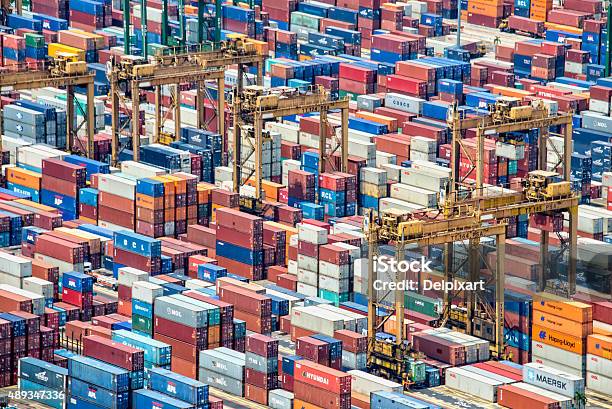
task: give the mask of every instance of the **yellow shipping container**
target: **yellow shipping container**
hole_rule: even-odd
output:
[[[592,307],[589,305],[584,303],[572,301],[556,301],[538,300],[534,297],[533,307],[534,311],[545,312],[577,322],[584,323],[592,321]]]
[[[57,57],[61,53],[72,54],[76,56],[79,61],[85,61],[85,51],[81,49],[74,47],[69,46],[58,43],[48,43],[48,55],[53,58]]]
[[[567,334],[537,325],[534,323],[532,326],[532,339],[567,351],[581,355],[585,355],[587,343],[586,338],[580,338]]]
[[[503,14],[503,4],[489,4],[478,1],[468,1],[468,11],[472,13],[493,17],[501,17]]]
[[[8,168],[6,171],[6,177],[8,182],[14,183],[31,189],[40,190],[42,175],[39,173],[17,167],[12,168]]]
[[[575,336],[585,337],[593,332],[593,321],[588,321],[583,323],[574,321],[546,312],[534,310],[533,315],[533,322],[543,327],[551,329]]]
[[[248,38],[250,39],[246,39],[246,42],[254,45],[259,55],[260,54],[267,55],[268,47],[268,43],[263,41],[252,39]]]

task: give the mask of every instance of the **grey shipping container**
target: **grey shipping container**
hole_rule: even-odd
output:
[[[24,123],[12,120],[4,119],[4,127],[5,131],[18,135],[22,137],[36,138],[37,136],[46,134],[46,128],[44,124],[39,126]]]
[[[207,327],[208,312],[204,308],[168,297],[160,297],[156,299],[154,310],[156,316],[186,325],[193,328]]]
[[[281,389],[270,390],[268,397],[268,407],[275,409],[293,409],[293,404],[294,394],[288,391]]]
[[[360,353],[356,354],[348,351],[342,350],[342,365],[344,368],[362,370],[366,368],[367,360],[367,353]]]
[[[207,370],[216,372],[223,373],[225,377],[228,377],[242,381],[244,379],[245,361],[235,357],[230,356],[215,350],[205,350],[200,351],[199,360],[200,358],[199,366]]]
[[[255,354],[251,352],[246,352],[245,362],[246,368],[252,369],[258,371],[258,372],[269,373],[277,371],[278,367],[278,358],[276,357],[266,358],[262,356]]]
[[[46,122],[44,113],[35,111],[30,109],[14,105],[6,105],[3,110],[3,116],[5,120],[13,120],[13,121],[26,123],[31,125],[44,126]]]
[[[200,367],[198,375],[198,380],[213,387],[237,396],[244,396],[244,385],[242,381],[235,379],[223,374]]]

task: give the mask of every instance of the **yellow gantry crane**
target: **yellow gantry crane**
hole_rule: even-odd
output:
[[[140,90],[155,89],[155,130],[152,141],[157,142],[163,135],[163,126],[168,114],[172,111],[175,127],[173,140],[180,140],[181,116],[180,102],[181,84],[196,84],[197,94],[197,124],[199,128],[206,128],[204,105],[206,91],[205,82],[211,80],[215,81],[218,89],[216,101],[217,123],[217,132],[224,134],[225,130],[224,108],[225,104],[225,70],[227,66],[238,65],[238,85],[242,86],[246,65],[253,65],[257,66],[257,83],[262,84],[264,56],[257,51],[253,43],[236,40],[223,43],[220,49],[215,51],[190,52],[177,54],[172,52],[152,57],[148,60],[132,56],[121,56],[118,61],[112,61],[109,70],[109,78],[111,87],[112,131],[113,136],[112,163],[116,165],[120,149],[119,144],[120,136],[127,125],[119,123],[119,112],[131,112],[133,160],[138,160],[139,155],[140,137],[139,121],[140,115]],[[171,86],[171,105],[166,113],[162,112],[162,86]],[[128,107],[129,100],[132,106]]]
[[[348,118],[349,100],[346,98],[334,101],[330,99],[329,94],[322,86],[311,86],[305,91],[290,87],[266,88],[259,86],[236,87],[232,102],[234,119],[233,142],[233,183],[234,191],[239,192],[242,185],[254,177],[255,185],[255,202],[261,204],[262,194],[262,147],[265,138],[269,138],[269,133],[264,131],[264,120],[273,120],[286,116],[318,112],[320,116],[319,165],[319,172],[323,173],[333,154],[340,150],[341,162],[339,171],[346,172],[348,165]],[[327,113],[333,110],[341,110],[341,135],[332,149],[327,150]],[[242,154],[242,140],[246,140],[252,153],[246,156]],[[247,168],[246,162],[254,155],[254,168]],[[246,138],[242,137],[243,132],[247,133]]]
[[[93,158],[94,154],[93,138],[95,130],[94,93],[94,73],[88,71],[85,61],[78,61],[73,54],[61,54],[50,60],[39,70],[32,70],[1,73],[0,78],[0,92],[5,92],[49,87],[62,88],[66,89],[67,99],[66,113],[67,119],[67,151],[74,151],[77,138],[77,134],[82,127],[86,125],[87,146],[79,150],[86,153],[89,158]],[[84,118],[80,124],[75,124],[75,103],[76,99],[74,90],[76,86],[86,87],[86,107],[79,106]],[[0,133],[2,133],[2,119],[0,113]]]
[[[519,106],[510,100],[502,100],[491,107],[490,114],[482,117],[462,118],[455,105],[451,107],[447,123],[452,133],[451,162],[451,181],[445,200],[438,209],[427,209],[408,214],[391,209],[376,216],[370,214],[365,218],[364,229],[369,245],[368,365],[399,380],[406,380],[404,363],[410,347],[404,341],[404,291],[396,290],[394,303],[381,303],[374,288],[378,273],[373,266],[380,242],[396,245],[396,260],[403,260],[406,246],[412,244],[420,246],[445,244],[444,281],[454,282],[458,270],[454,264],[453,244],[468,241],[468,282],[475,282],[481,279],[480,270],[481,260],[486,261],[480,254],[480,240],[485,237],[495,237],[497,256],[495,269],[488,266],[493,275],[484,286],[495,285],[495,308],[478,290],[467,293],[466,313],[461,320],[466,333],[492,341],[492,354],[501,359],[504,355],[504,263],[507,220],[512,217],[541,213],[569,212],[569,240],[562,248],[567,252],[568,282],[561,292],[570,297],[575,291],[577,247],[577,212],[579,197],[571,191],[570,177],[572,114],[551,115],[542,103],[536,102],[531,106]],[[498,137],[501,133],[539,129],[539,168],[529,173],[521,191],[502,190],[483,185],[485,136]],[[557,153],[561,161],[552,168],[563,167],[562,181],[557,181],[558,173],[546,170],[547,146],[550,126],[562,125],[565,151]],[[547,272],[548,232],[542,231],[541,256],[542,272],[539,278],[540,290],[559,290],[548,286]],[[447,291],[444,295],[444,309],[439,325],[453,324],[456,320],[451,308],[453,301],[459,292]],[[395,315],[396,325],[395,342],[376,339],[376,334],[390,315]],[[476,129],[476,155],[471,155],[462,137],[466,129]],[[459,166],[462,155],[466,156],[471,164],[466,177],[460,178]],[[389,314],[379,320],[376,312],[381,308]],[[406,277],[399,276],[395,279],[402,282]],[[466,179],[475,179],[475,185]]]

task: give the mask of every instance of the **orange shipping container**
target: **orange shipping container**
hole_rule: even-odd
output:
[[[294,403],[293,408],[296,409],[326,409],[320,407],[301,400],[299,399],[294,399]]]
[[[587,337],[587,353],[601,357],[612,361],[612,337],[609,337],[601,335],[591,335]]]
[[[589,305],[584,303],[572,301],[562,302],[564,301],[543,301],[535,302],[534,300],[533,309],[536,311],[546,312],[558,316],[577,322],[583,323],[592,321],[592,307]]]
[[[546,29],[563,31],[575,34],[582,34],[583,30],[580,28],[564,25],[549,22],[545,22],[545,25]]]
[[[468,1],[468,11],[474,13],[487,16],[494,17],[499,17],[503,15],[503,4],[498,5],[496,4],[489,4],[478,1]]]
[[[13,202],[18,203],[20,203],[37,209],[43,211],[55,214],[59,214],[59,209],[48,206],[26,199],[18,199]]]
[[[40,190],[42,175],[39,173],[24,169],[16,167],[7,169],[6,174],[7,181],[13,183],[29,188],[37,190]]]
[[[534,323],[532,326],[532,339],[558,348],[581,355],[584,355],[586,351],[586,339],[580,338],[544,327],[539,326]]]
[[[378,114],[371,113],[366,111],[357,111],[355,115],[358,118],[369,120],[378,123],[382,124],[387,125],[389,133],[397,132],[397,120],[398,119]]]
[[[585,337],[593,332],[593,322],[590,321],[582,323],[574,321],[545,312],[534,310],[533,315],[533,322],[543,327],[576,336]]]

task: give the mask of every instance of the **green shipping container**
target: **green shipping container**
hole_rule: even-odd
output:
[[[33,33],[25,33],[24,38],[25,36],[25,40],[26,46],[34,48],[44,48],[45,44],[45,40],[44,36],[39,34]]]
[[[147,333],[152,333],[153,327],[153,323],[152,319],[140,315],[134,314],[132,316],[132,329]]]
[[[319,30],[320,23],[321,17],[316,16],[300,12],[292,12],[290,21],[292,30],[294,25],[295,25],[313,29]]]
[[[405,294],[405,298],[404,300],[406,309],[433,317],[438,317],[441,311],[442,305],[441,300],[425,296],[408,290]]]
[[[319,292],[319,297],[328,301],[331,301],[335,306],[339,306],[339,303],[349,301],[349,293],[344,293],[340,294],[329,291],[328,290],[320,289]]]
[[[347,97],[351,100],[356,101],[358,96],[358,94],[357,94],[342,90],[339,90],[339,97],[342,98]]]

